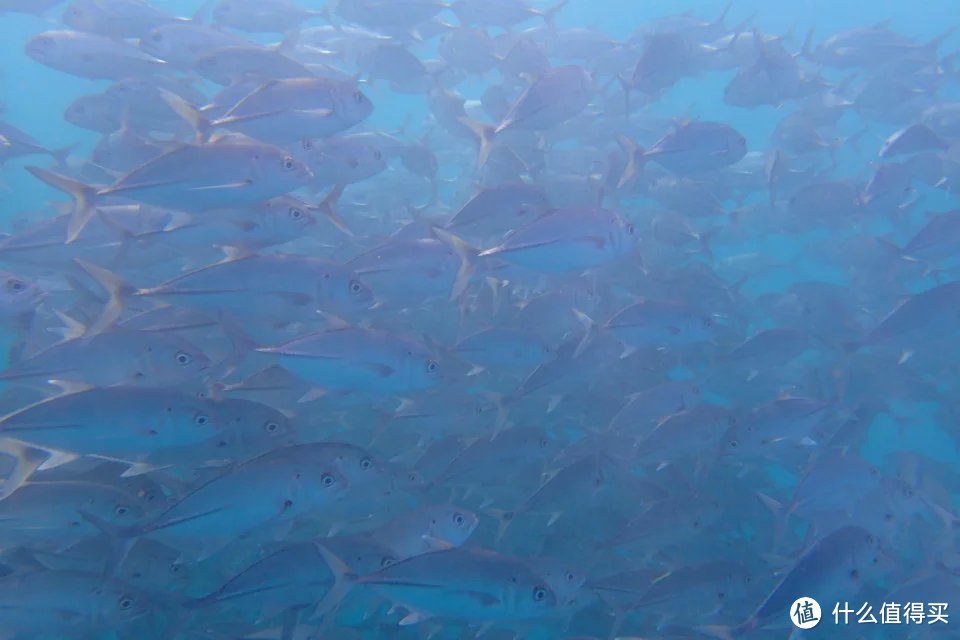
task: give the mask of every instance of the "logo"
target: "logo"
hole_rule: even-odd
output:
[[[821,616],[821,608],[817,601],[808,597],[801,597],[792,604],[790,610],[790,616],[793,623],[796,627],[804,630],[813,628],[819,623]]]

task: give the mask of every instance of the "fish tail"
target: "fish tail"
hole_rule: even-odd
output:
[[[191,21],[198,24],[208,23],[212,21],[211,13],[215,2],[214,0],[204,0],[199,7],[190,18]]]
[[[0,451],[14,458],[15,464],[13,469],[0,487],[0,500],[4,499],[26,483],[31,475],[50,458],[50,454],[44,450],[35,448],[13,440],[0,439]]]
[[[577,346],[572,357],[576,358],[581,355],[594,340],[599,330],[598,326],[594,320],[587,314],[581,310],[573,308],[573,312],[584,328],[584,334],[580,342]]]
[[[319,541],[315,541],[314,545],[324,559],[334,576],[334,583],[328,592],[318,603],[309,618],[320,616],[325,617],[335,609],[359,580],[359,577],[345,561],[331,551]]]
[[[92,218],[96,210],[94,204],[97,194],[96,188],[79,181],[36,166],[30,166],[25,168],[37,178],[52,187],[70,195],[74,199],[75,203],[68,222],[66,243],[74,242]]]
[[[67,160],[77,145],[75,144],[71,144],[63,147],[48,150],[49,155],[57,162],[57,168],[65,168],[67,164]]]
[[[645,164],[645,149],[641,146],[626,136],[622,135],[618,137],[618,142],[628,155],[628,162],[618,183],[617,188],[622,188],[633,180],[642,171]]]
[[[459,121],[470,129],[477,138],[480,145],[477,161],[477,170],[481,169],[486,163],[491,153],[497,132],[497,128],[491,125],[477,121],[467,117],[460,117]]]
[[[800,54],[800,56],[808,60],[813,60],[813,43],[814,29],[812,28],[806,33]]]
[[[925,47],[935,52],[943,42],[953,35],[957,31],[957,26],[952,26],[925,44]]]
[[[100,284],[109,294],[109,298],[103,311],[95,323],[88,328],[86,337],[93,337],[102,332],[114,323],[122,314],[129,296],[137,291],[111,271],[78,258],[74,261]]]
[[[778,500],[764,493],[758,491],[754,493],[760,501],[771,513],[774,519],[773,545],[776,549],[780,545],[787,531],[788,521],[793,509],[793,505],[786,506]]]
[[[718,640],[733,640],[740,635],[738,631],[739,627],[732,627],[725,625],[705,625],[695,627],[695,630],[706,635],[717,639]]]
[[[545,23],[551,28],[555,27],[555,19],[558,13],[568,5],[569,0],[560,0],[557,4],[552,7],[541,12],[541,16]]]
[[[121,527],[105,521],[97,516],[82,509],[77,510],[81,518],[107,536],[111,543],[102,574],[106,577],[114,576],[125,560],[136,543],[141,530],[136,527]]]
[[[317,206],[339,230],[351,237],[355,235],[343,219],[341,218],[336,209],[337,204],[344,191],[344,185],[338,184],[331,190]]]
[[[728,0],[721,12],[719,16],[716,18],[712,24],[715,26],[722,27],[724,24],[727,16],[733,4],[733,0]]]
[[[192,127],[195,132],[198,143],[206,142],[210,138],[210,133],[213,127],[213,123],[202,114],[200,110],[191,105],[179,95],[162,88],[158,89],[162,97],[169,107]]]
[[[440,240],[452,248],[457,254],[460,260],[460,266],[450,294],[450,300],[457,300],[462,295],[472,278],[476,270],[476,257],[480,254],[474,247],[458,236],[448,231],[435,227],[431,227],[431,233]]]
[[[215,367],[219,374],[210,378],[210,392],[212,396],[222,390],[223,384],[216,381],[228,376],[239,368],[247,356],[261,346],[254,341],[243,329],[240,325],[227,315],[220,312],[218,319],[224,334],[230,342],[230,351]]]
[[[901,258],[908,261],[913,261],[906,253],[903,249],[892,240],[890,238],[877,235],[876,240],[879,246],[890,253],[893,258]]]

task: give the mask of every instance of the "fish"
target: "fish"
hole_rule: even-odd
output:
[[[650,149],[646,150],[625,138],[621,139],[622,144],[630,151],[629,162],[617,186],[621,187],[630,182],[649,160],[656,162],[671,172],[683,175],[711,170],[734,164],[743,158],[747,151],[746,141],[740,133],[723,123],[704,121],[693,121],[681,124],[654,144]]]
[[[785,615],[798,593],[811,593],[815,591],[820,598],[829,601],[844,597],[848,593],[858,593],[874,572],[877,549],[877,538],[863,527],[849,526],[839,528],[818,540],[798,558],[776,587],[748,620],[731,630],[725,630],[719,637],[734,637],[769,624],[775,616]]]
[[[483,167],[490,155],[495,137],[507,131],[522,131],[551,129],[580,114],[587,106],[594,90],[592,76],[583,68],[576,65],[567,65],[550,70],[529,86],[513,105],[502,121],[494,127],[466,119],[460,120],[475,132],[480,144],[477,165]]]
[[[220,25],[250,32],[267,32],[286,33],[297,28],[305,21],[315,16],[322,16],[324,13],[304,9],[292,2],[272,2],[267,6],[248,0],[221,0],[213,7],[212,14],[214,22]]]
[[[153,57],[126,43],[96,34],[77,31],[60,30],[42,33],[31,39],[26,46],[26,53],[33,59],[47,66],[69,74],[85,78],[98,79],[120,80],[130,75],[137,76],[159,73],[165,65],[164,61]]]
[[[616,211],[600,208],[572,208],[554,210],[512,231],[500,245],[485,250],[476,255],[480,258],[493,257],[542,272],[560,272],[581,271],[614,262],[629,255],[636,247],[637,235],[635,226]]]
[[[248,43],[239,43],[220,47],[196,57],[191,68],[207,80],[226,87],[233,85],[251,77],[264,81],[270,78],[293,78],[310,77],[314,75],[309,68],[287,55],[278,48],[264,47]]]
[[[60,394],[26,406],[0,418],[0,436],[41,449],[130,462],[130,474],[140,470],[139,464],[149,464],[151,460],[158,460],[170,449],[198,444],[217,437],[218,431],[226,426],[212,401],[195,397],[188,393],[136,387],[111,386],[90,388],[73,393]],[[8,484],[18,485],[8,477]]]
[[[506,619],[529,619],[544,615],[556,606],[556,596],[543,578],[520,561],[485,549],[451,549],[410,558],[363,577],[353,579],[357,585],[363,585],[404,606],[410,612],[398,623],[403,626],[419,623],[434,616],[451,617],[462,620],[483,621]],[[320,605],[322,611],[331,605],[329,601]],[[341,597],[339,590],[331,591],[334,597]]]
[[[232,47],[250,46],[250,42],[244,38],[231,32],[222,30],[194,21],[173,21],[157,25],[139,38],[138,46],[142,51],[179,69],[192,69],[201,58],[217,50]]]
[[[345,326],[302,336],[281,344],[258,348],[258,352],[277,355],[281,365],[299,375],[319,388],[345,391],[395,393],[438,387],[444,379],[444,370],[439,356],[434,355],[422,342],[385,331],[351,326]]]
[[[318,311],[347,313],[367,309],[375,303],[374,292],[350,270],[332,262],[295,255],[248,253],[184,273],[153,287],[135,288],[117,275],[90,263],[80,262],[80,266],[98,280],[110,296],[100,318],[87,329],[90,335],[96,335],[121,316],[130,300],[135,298],[179,301],[182,305],[214,313],[246,312],[265,321],[281,317],[291,321],[296,316],[315,317]],[[267,306],[250,308],[251,295],[262,299]],[[280,308],[287,310],[284,314],[277,313]]]
[[[118,526],[132,524],[145,515],[147,505],[134,494],[114,485],[85,481],[48,481],[44,482],[28,482],[18,488],[0,502],[0,520],[4,525],[3,543],[10,546],[27,545],[37,548],[47,545],[62,545],[98,536],[98,531],[83,520],[82,512],[92,513]],[[71,529],[71,534],[67,540],[63,534],[63,528]]]
[[[956,592],[959,476],[956,455],[960,234],[960,58],[955,11],[945,0],[825,12],[803,3],[717,7],[526,0],[192,0],[0,0],[4,79],[0,123],[0,636],[285,640],[409,638],[785,638],[797,598],[818,599],[825,628],[834,604],[902,599],[929,607],[923,625],[872,628],[866,635],[926,640],[950,629],[930,619]]]
[[[212,364],[210,359],[197,347],[173,334],[138,331],[116,328],[85,339],[86,328],[75,324],[73,331],[75,335],[52,345],[12,365],[0,374],[0,381],[46,380],[51,379],[104,387],[117,385],[126,386],[139,385],[161,387],[199,378]]]
[[[70,194],[75,200],[67,241],[75,240],[92,217],[97,200],[116,195],[161,207],[168,206],[187,211],[198,211],[252,204],[291,192],[304,185],[311,173],[306,166],[278,148],[251,141],[234,140],[202,145],[185,145],[152,159],[135,169],[107,188],[96,188],[37,167],[30,170],[38,178]]]
[[[167,96],[176,103],[178,110],[198,131],[198,135],[205,139],[216,128],[226,128],[262,141],[283,145],[308,139],[329,137],[365,120],[373,112],[373,106],[369,99],[354,83],[319,77],[303,77],[272,80],[263,83],[230,107],[221,117],[211,121],[204,116],[202,108],[199,112],[173,96]]]
[[[187,494],[160,513],[129,526],[115,526],[88,512],[83,512],[83,517],[109,535],[125,540],[147,537],[182,550],[190,550],[202,557],[208,557],[242,535],[264,525],[281,525],[314,510],[335,503],[348,489],[348,482],[327,460],[315,459],[311,461],[298,459],[296,448],[282,447],[231,467]]]
[[[148,3],[135,0],[74,0],[64,9],[62,20],[65,25],[80,31],[97,34],[117,39],[138,38],[150,31],[165,24],[186,21],[175,17]]]
[[[23,634],[41,633],[45,630],[71,633],[70,629],[96,630],[100,624],[106,623],[119,627],[131,624],[153,610],[148,594],[121,581],[95,574],[65,571],[37,571],[13,575],[3,579],[6,584],[3,622],[4,628],[12,633]]]
[[[886,139],[879,153],[879,157],[886,158],[907,153],[929,150],[942,150],[948,147],[947,143],[940,138],[930,129],[922,124],[916,124],[896,132]]]

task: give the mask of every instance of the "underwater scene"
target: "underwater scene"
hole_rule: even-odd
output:
[[[960,638],[960,213],[960,3],[944,0],[0,0],[0,640],[948,640]]]

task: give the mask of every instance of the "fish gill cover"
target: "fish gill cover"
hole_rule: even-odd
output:
[[[6,355],[0,380],[0,639],[144,640],[770,638],[803,637],[932,640],[952,637],[960,594],[958,432],[960,344],[960,44],[955,1],[643,2],[636,0],[0,0],[0,339]]]

